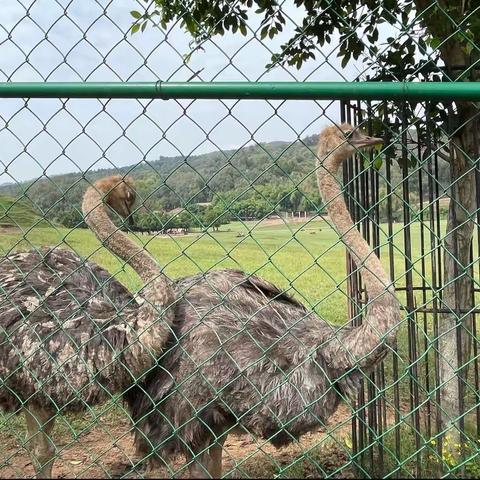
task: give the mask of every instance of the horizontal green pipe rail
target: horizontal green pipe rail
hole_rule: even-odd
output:
[[[124,82],[6,82],[2,82],[0,86],[0,97],[7,98],[149,98],[172,99],[263,99],[348,100],[467,100],[476,101],[480,100],[480,82]]]

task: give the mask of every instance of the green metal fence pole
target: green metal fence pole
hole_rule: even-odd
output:
[[[462,100],[480,101],[480,82],[125,82],[37,82],[0,82],[0,97],[7,98],[124,98],[199,99],[295,99],[340,100],[344,99],[357,100]]]

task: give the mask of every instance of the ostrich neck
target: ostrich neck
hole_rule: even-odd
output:
[[[149,254],[115,226],[108,215],[103,200],[104,196],[109,192],[98,191],[98,187],[89,187],[84,196],[82,207],[85,221],[90,228],[101,242],[111,251],[127,263],[134,269],[144,282],[148,282],[160,274],[160,266]]]
[[[125,325],[126,331],[126,342],[128,347],[123,354],[131,372],[135,376],[142,374],[146,369],[150,368],[155,360],[163,351],[171,332],[171,326],[175,317],[175,311],[174,307],[175,295],[173,284],[161,271],[160,267],[153,258],[115,226],[109,217],[103,202],[103,198],[108,192],[101,191],[98,186],[89,188],[85,194],[82,207],[86,222],[102,243],[111,251],[131,266],[146,284],[137,298],[139,305],[132,316],[128,317],[128,325]]]
[[[391,282],[379,259],[373,252],[369,245],[355,226],[344,200],[343,194],[335,177],[338,170],[344,159],[338,158],[333,154],[325,154],[323,162],[319,161],[317,167],[317,175],[318,187],[330,218],[334,224],[341,239],[352,256],[356,265],[359,269],[368,294],[371,299],[379,295],[391,287]]]
[[[371,367],[385,355],[385,344],[393,341],[400,320],[399,307],[391,280],[377,257],[355,226],[346,206],[342,192],[335,176],[344,159],[337,154],[318,151],[317,174],[318,187],[327,211],[331,220],[335,226],[341,239],[352,256],[363,280],[369,301],[366,314],[361,325],[354,327],[350,325],[341,329],[323,352],[332,367],[344,372],[356,367],[365,368]]]

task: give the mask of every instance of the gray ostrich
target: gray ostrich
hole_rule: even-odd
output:
[[[177,311],[173,326],[175,337],[156,368],[149,372],[143,384],[127,391],[126,398],[137,426],[136,445],[139,453],[150,456],[153,462],[167,463],[170,455],[182,452],[188,460],[191,477],[220,477],[222,472],[222,446],[228,433],[238,427],[279,447],[318,427],[330,417],[343,397],[354,393],[363,374],[384,358],[388,344],[394,339],[400,319],[399,306],[391,280],[378,259],[352,222],[335,175],[343,161],[357,151],[381,143],[382,139],[369,137],[347,124],[325,128],[319,138],[317,167],[318,187],[333,223],[360,270],[369,300],[366,316],[361,326],[346,325],[338,331],[294,299],[260,278],[231,270],[215,271],[178,281],[176,286],[178,298]]]
[[[109,218],[104,202],[122,216],[127,217],[135,200],[135,194],[130,179],[114,176],[98,181],[86,191],[82,207],[87,223],[101,241],[113,252],[132,266],[146,284],[137,301],[129,291],[106,271],[69,251],[45,248],[22,253],[13,253],[0,259],[0,405],[7,412],[25,412],[28,447],[38,478],[51,477],[55,448],[51,435],[56,414],[81,410],[105,400],[129,387],[160,355],[168,338],[175,313],[173,308],[168,308],[175,299],[173,284],[160,271],[158,264],[142,249],[117,228]]]

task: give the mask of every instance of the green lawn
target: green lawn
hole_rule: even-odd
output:
[[[334,231],[325,220],[319,220],[301,224],[266,225],[258,222],[232,223],[223,227],[223,232],[203,232],[167,237],[136,234],[128,234],[136,241],[143,244],[164,267],[167,275],[176,278],[218,268],[236,268],[259,275],[291,293],[326,320],[339,325],[347,321],[346,272],[345,249]],[[13,249],[27,249],[33,246],[54,245],[72,249],[82,256],[103,266],[130,289],[137,290],[142,284],[138,276],[104,248],[89,230],[79,229],[74,230],[52,227],[26,229],[22,232],[12,229],[0,236],[0,254],[6,254]],[[406,265],[403,224],[395,224],[391,240],[394,253],[395,283],[398,289],[406,284]],[[411,224],[412,252],[411,256],[413,285],[421,286],[420,222]],[[407,328],[406,313],[399,337],[400,369],[408,368]],[[381,257],[385,267],[389,269],[387,227],[382,224],[381,245]],[[431,334],[431,321],[426,332],[423,331],[423,317],[417,317],[419,341],[423,342]],[[430,255],[425,258],[426,268],[426,284],[430,285]],[[427,290],[425,305],[430,307],[434,290]],[[415,292],[415,301],[418,307],[422,305],[421,292]],[[400,291],[398,295],[401,303],[405,305],[405,293]]]
[[[288,290],[306,304],[316,308],[317,312],[327,320],[336,323],[344,323],[346,316],[346,272],[345,251],[336,234],[325,221],[313,221],[306,224],[265,225],[256,222],[234,223],[224,226],[222,231],[165,237],[129,234],[138,241],[145,244],[147,249],[164,267],[167,275],[176,278],[211,269],[226,268],[238,268],[249,273],[255,273]],[[141,281],[129,267],[124,268],[122,263],[102,247],[90,231],[81,229],[52,228],[26,228],[22,231],[8,230],[0,236],[0,254],[6,254],[13,249],[27,249],[33,246],[58,245],[64,248],[70,248],[114,273],[120,281],[132,289],[139,289]],[[403,225],[397,224],[394,229],[393,242],[395,253],[395,277],[397,287],[405,286],[405,260],[403,240]],[[411,225],[413,242],[412,261],[414,265],[414,284],[420,283],[420,264],[421,252],[415,239],[419,239],[419,223]],[[388,269],[387,252],[387,238],[384,233],[381,237],[383,263]]]
[[[327,222],[321,219],[303,224],[266,225],[258,222],[237,222],[224,226],[221,232],[203,232],[167,237],[136,234],[129,235],[144,246],[164,267],[167,275],[176,278],[218,268],[237,268],[250,273],[255,273],[287,290],[326,320],[339,325],[344,324],[347,318],[347,293],[345,248]],[[56,245],[71,249],[106,268],[130,289],[137,290],[142,284],[138,276],[104,248],[89,230],[80,229],[72,230],[52,227],[26,229],[22,232],[11,230],[0,237],[0,253],[5,254],[14,249],[27,249],[33,246]],[[394,254],[395,281],[396,287],[404,287],[406,282],[406,266],[403,224],[395,224],[392,239]],[[413,284],[420,285],[421,279],[420,271],[421,252],[419,244],[420,224],[415,222],[411,227],[412,246]],[[381,256],[385,267],[389,269],[387,227],[382,224],[381,245]],[[406,320],[399,336],[400,350],[406,349]],[[398,292],[400,302],[405,303],[405,292]],[[416,294],[416,303],[421,305],[421,295]],[[432,293],[427,294],[427,303],[431,301]],[[427,271],[430,271],[429,258],[427,258]],[[430,283],[429,274],[425,282]]]

